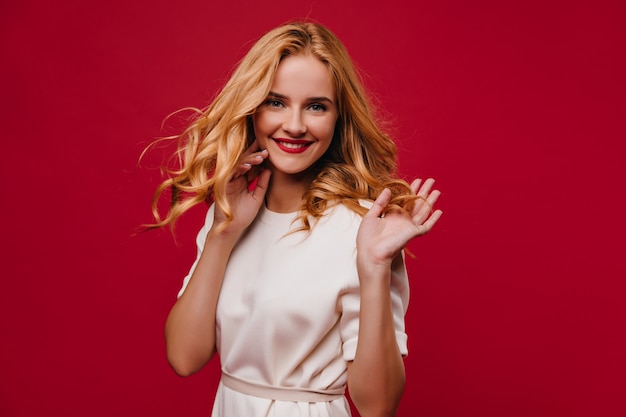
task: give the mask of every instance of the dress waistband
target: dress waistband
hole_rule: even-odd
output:
[[[245,380],[234,376],[223,371],[221,379],[223,385],[233,390],[243,394],[274,400],[282,401],[305,402],[325,402],[343,398],[345,391],[345,387],[327,390],[316,390],[307,388],[285,387],[280,387],[261,384]]]

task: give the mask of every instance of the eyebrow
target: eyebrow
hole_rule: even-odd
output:
[[[307,101],[316,101],[327,102],[331,104],[333,104],[333,100],[327,97],[323,96],[318,96],[320,97],[311,97],[307,98]],[[284,95],[274,92],[270,91],[268,94],[268,97],[271,98],[288,99],[288,97]]]

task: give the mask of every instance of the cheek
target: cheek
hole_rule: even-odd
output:
[[[329,119],[327,120],[316,120],[309,125],[309,129],[314,135],[318,140],[330,141],[334,134],[335,129],[336,121],[335,119]]]
[[[257,137],[270,134],[274,131],[279,124],[279,122],[276,117],[276,116],[271,113],[267,112],[259,112],[254,115],[252,119],[253,123],[254,131]]]

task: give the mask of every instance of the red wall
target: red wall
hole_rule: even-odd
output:
[[[176,377],[166,364],[162,332],[164,320],[195,252],[193,238],[201,223],[201,209],[193,212],[178,225],[178,247],[165,230],[132,236],[136,226],[150,220],[149,206],[163,152],[153,152],[137,167],[138,154],[155,137],[173,132],[160,130],[164,116],[184,106],[204,106],[252,41],[265,31],[285,21],[308,16],[331,27],[345,43],[390,119],[400,148],[402,175],[435,177],[443,194],[439,205],[446,213],[434,232],[411,245],[412,300],[407,320],[410,342],[407,389],[400,416],[626,416],[626,335],[623,164],[626,56],[626,5],[618,1],[536,1],[338,2],[327,0],[254,2],[234,1],[65,1],[5,0],[0,5],[0,84],[2,148],[2,274],[0,292],[0,416],[208,416],[218,373],[215,364],[189,380]]]

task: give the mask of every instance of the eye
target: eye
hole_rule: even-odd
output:
[[[279,107],[283,107],[283,103],[279,100],[275,99],[269,99],[265,101],[265,105],[269,107],[274,107],[278,108]]]
[[[309,107],[312,111],[317,112],[323,112],[327,110],[326,106],[322,104],[318,103],[314,103],[309,106]]]

